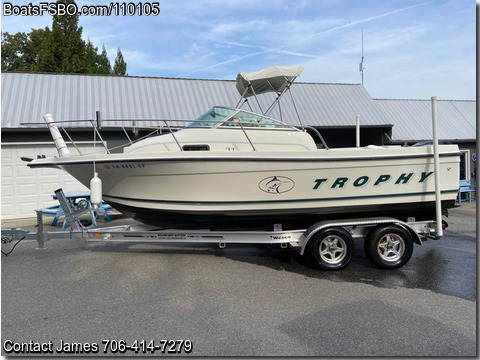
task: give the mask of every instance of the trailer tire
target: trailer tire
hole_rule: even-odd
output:
[[[308,248],[310,257],[315,266],[323,270],[340,270],[346,267],[350,263],[354,256],[355,246],[352,236],[347,231],[342,228],[332,227],[320,231],[310,239]]]
[[[409,261],[413,252],[413,241],[410,233],[400,226],[391,224],[387,225],[380,225],[371,230],[367,235],[364,245],[365,252],[370,261],[379,267],[385,269],[396,269],[401,267]]]

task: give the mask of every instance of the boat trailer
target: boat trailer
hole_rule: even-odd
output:
[[[406,222],[390,217],[384,217],[319,221],[307,229],[283,230],[281,224],[275,224],[273,231],[248,230],[238,231],[216,230],[188,230],[160,229],[140,223],[100,228],[85,227],[81,222],[79,216],[89,209],[73,209],[67,200],[62,189],[57,189],[55,193],[71,228],[67,231],[52,231],[44,232],[42,210],[37,211],[37,232],[31,232],[20,229],[2,229],[2,244],[16,242],[15,246],[22,240],[36,240],[38,245],[37,249],[46,249],[45,241],[56,239],[71,239],[80,241],[84,245],[90,242],[126,242],[168,244],[190,243],[203,244],[216,244],[223,249],[229,244],[275,244],[283,248],[289,247],[310,258],[315,266],[324,270],[337,270],[345,268],[353,258],[355,250],[355,239],[365,239],[365,251],[369,259],[379,267],[387,269],[399,268],[408,262],[413,252],[413,242],[422,245],[422,240],[429,238],[438,239],[436,221],[416,221],[412,217]],[[442,226],[447,226],[445,221]]]

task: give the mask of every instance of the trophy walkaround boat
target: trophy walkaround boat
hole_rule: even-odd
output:
[[[50,167],[63,169],[88,187],[94,172],[102,180],[102,198],[121,212],[144,223],[164,228],[187,229],[272,229],[274,224],[281,224],[283,229],[305,229],[315,222],[340,219],[354,225],[355,220],[388,215],[398,221],[427,220],[435,219],[436,204],[445,210],[454,205],[459,183],[459,148],[455,145],[438,145],[438,174],[434,173],[434,145],[404,147],[398,146],[371,146],[351,148],[329,148],[317,130],[303,126],[298,128],[272,118],[268,115],[304,69],[300,67],[270,67],[252,74],[240,73],[237,78],[237,88],[242,97],[235,108],[216,106],[182,129],[140,140],[124,148],[123,153],[86,155],[71,155],[51,115],[44,115],[59,153],[58,157],[34,159],[27,164],[32,168]],[[349,233],[341,228],[329,235],[331,240],[322,243],[325,249],[319,251],[325,267],[339,267],[334,259]],[[249,97],[272,91],[278,95],[271,107],[260,115],[242,108]],[[378,252],[391,267],[398,266],[398,261],[389,264],[387,247]],[[388,249],[400,246],[390,235]],[[438,189],[434,186],[437,174],[442,179]],[[307,241],[312,233],[306,232]],[[343,251],[342,265],[346,255]]]
[[[122,154],[89,155],[69,156],[64,144],[58,145],[60,157],[36,159],[27,164],[32,168],[51,167],[63,169],[88,187],[96,164],[96,171],[103,184],[103,199],[121,212],[140,221],[164,227],[181,228],[241,228],[282,223],[286,227],[305,227],[314,220],[339,217],[362,217],[387,213],[403,219],[407,217],[432,218],[435,197],[433,169],[433,146],[404,147],[398,146],[372,146],[353,148],[319,149],[309,133],[263,115],[244,110],[224,107],[214,107],[182,130],[141,140],[125,148]],[[303,67],[271,67],[254,74],[239,73],[237,86],[243,98],[269,91],[283,93],[288,90],[295,77],[301,73]],[[439,145],[442,204],[444,209],[454,205],[458,189],[459,151],[457,145]],[[52,130],[55,126],[51,116],[46,116]]]

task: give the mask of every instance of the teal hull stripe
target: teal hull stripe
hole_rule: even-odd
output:
[[[395,194],[376,195],[356,196],[347,197],[327,198],[300,199],[282,200],[272,200],[250,201],[186,201],[164,200],[143,199],[122,197],[107,195],[103,195],[109,199],[113,199],[132,201],[137,201],[155,203],[183,204],[194,205],[239,204],[255,204],[278,203],[310,202],[315,201],[329,201],[350,200],[397,197],[416,196],[434,195],[436,192],[419,192],[415,193]],[[441,191],[442,194],[453,193],[458,193],[458,188],[453,190],[447,190]]]
[[[223,156],[215,157],[192,157],[158,158],[115,159],[104,159],[96,160],[96,164],[139,163],[148,163],[157,162],[160,164],[166,162],[230,162],[238,161],[239,162],[273,162],[320,163],[342,162],[363,161],[386,161],[406,159],[414,159],[433,158],[433,154],[411,154],[409,155],[392,155],[361,157],[337,157],[333,158],[323,157],[306,158],[304,157],[284,157],[280,158],[272,157],[227,157]],[[65,157],[60,161],[36,164],[28,163],[27,165],[32,168],[47,167],[56,167],[60,168],[64,167],[80,165],[93,165],[93,160],[70,160]],[[450,153],[440,153],[439,156],[442,157],[460,156],[461,152],[454,152]]]

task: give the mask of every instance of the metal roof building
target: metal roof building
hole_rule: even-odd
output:
[[[50,112],[56,120],[90,120],[95,118],[95,112],[100,111],[102,120],[130,120],[153,119],[193,120],[215,105],[219,105],[235,107],[240,98],[233,80],[210,80],[166,78],[133,77],[24,73],[2,73],[2,129],[20,128],[20,123],[43,122],[42,116]],[[387,119],[364,88],[358,84],[339,84],[295,83],[291,89],[300,117],[305,125],[320,126],[355,126],[357,113],[361,117],[362,125],[391,125],[391,121]],[[293,125],[300,125],[289,97],[285,96],[282,100],[281,109],[284,121]],[[259,97],[261,108],[266,109],[276,94],[264,94]],[[104,122],[103,126],[119,127],[120,121]],[[252,99],[248,102],[255,112],[259,110],[256,101]],[[272,113],[273,117],[280,118],[278,107]],[[76,123],[75,127],[90,126],[86,123]],[[139,126],[143,124],[137,121],[135,125]]]
[[[21,123],[43,123],[42,116],[50,112],[56,120],[90,120],[95,118],[95,112],[100,111],[102,120],[116,120],[103,122],[103,127],[133,126],[127,120],[136,120],[135,126],[151,126],[155,123],[138,121],[144,119],[194,120],[214,105],[235,106],[240,98],[233,80],[215,80],[88,75],[29,73],[2,73],[1,110],[2,129],[21,129]],[[355,126],[356,115],[360,115],[361,126],[393,127],[391,137],[394,142],[406,141],[410,142],[431,139],[431,100],[408,100],[372,99],[366,90],[359,84],[333,84],[296,82],[291,89],[300,117],[304,124],[323,128],[334,127],[338,128]],[[476,119],[476,101],[438,100],[439,139],[461,141],[475,141]],[[300,125],[290,98],[285,96],[281,104],[282,120],[293,125]],[[274,98],[275,94],[264,94],[259,96],[260,106],[265,110]],[[87,122],[63,125],[66,127],[91,127]],[[248,101],[254,111],[261,112],[254,99]],[[280,113],[277,106],[270,115],[280,119]]]
[[[70,133],[82,152],[92,152],[95,148],[89,120],[94,120],[98,110],[102,121],[102,135],[109,148],[119,152],[127,142],[125,133],[133,133],[134,137],[141,136],[139,126],[163,126],[159,119],[192,121],[215,105],[235,107],[241,98],[234,80],[211,80],[189,79],[31,73],[1,73],[1,84],[2,157],[1,164],[1,218],[34,217],[33,210],[56,204],[51,197],[53,189],[62,188],[66,191],[78,191],[83,186],[68,174],[58,169],[29,169],[21,159],[45,155],[52,156],[57,154],[48,130],[43,120],[43,114],[51,113],[56,121],[80,120],[74,123],[61,123]],[[391,100],[373,99],[360,84],[329,84],[296,82],[290,89],[303,124],[319,128],[328,145],[332,147],[355,146],[355,132],[356,116],[360,116],[362,145],[379,145],[408,142],[413,143],[431,138],[431,100]],[[439,138],[459,143],[461,152],[461,179],[469,179],[474,165],[476,106],[476,101],[446,101],[438,100]],[[300,125],[290,96],[286,93],[281,102],[281,116],[277,106],[270,115],[293,125]],[[265,110],[275,98],[275,94],[269,93],[258,96],[261,108]],[[249,98],[249,102],[243,108],[261,112],[254,98]],[[42,128],[22,127],[21,123],[40,123]],[[122,126],[130,130],[123,133]],[[141,119],[158,120],[146,122]]]
[[[432,116],[431,100],[394,100],[374,99],[374,103],[383,111],[385,115],[394,125],[392,135],[392,140],[397,141],[416,141],[432,139],[432,124],[431,120]],[[439,139],[448,140],[455,142],[462,142],[467,141],[474,142],[476,138],[476,101],[461,100],[437,100],[437,112]]]

